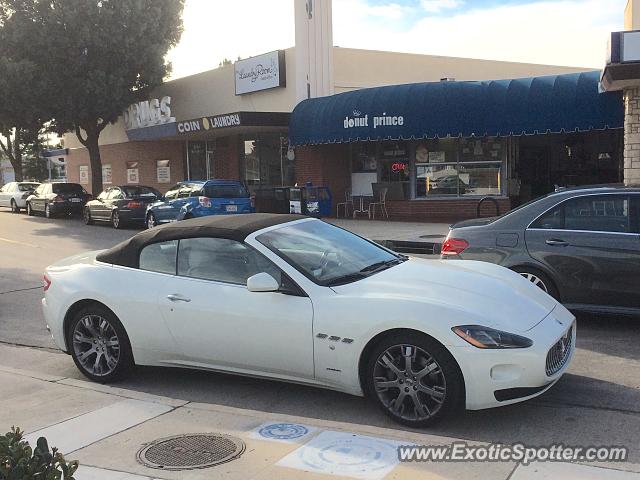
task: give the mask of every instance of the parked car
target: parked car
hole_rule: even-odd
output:
[[[163,201],[152,204],[147,210],[146,221],[147,228],[152,228],[157,225],[196,217],[225,214],[253,213],[255,211],[254,204],[254,199],[242,183],[234,180],[221,180],[216,179],[204,181],[186,181],[180,182],[170,188]]]
[[[37,213],[41,213],[48,218],[61,214],[80,214],[85,204],[91,197],[81,185],[76,183],[62,182],[54,183],[43,183],[39,185],[31,195],[27,197],[26,202],[27,213],[31,216]]]
[[[561,190],[524,205],[500,217],[463,221],[452,226],[442,248],[442,256],[446,258],[481,260],[498,264],[514,270],[573,310],[640,315],[640,188],[617,186],[595,186]]]
[[[294,214],[255,214],[196,218],[143,231],[106,251],[86,253],[62,260],[45,269],[43,313],[57,346],[71,355],[80,371],[93,381],[109,382],[125,374],[133,364],[175,366],[224,371],[318,386],[370,397],[394,420],[415,427],[425,426],[460,407],[480,409],[518,402],[538,395],[550,388],[566,370],[575,349],[575,318],[562,305],[516,273],[485,262],[423,260],[405,257],[321,220]]]
[[[142,186],[125,185],[107,188],[96,197],[85,205],[83,212],[83,217],[86,224],[91,224],[95,221],[109,222],[116,230],[126,224],[139,224],[144,225],[147,207],[151,204],[163,198],[162,194],[152,187]]]
[[[5,207],[10,207],[12,212],[19,213],[21,209],[26,208],[26,199],[40,184],[36,182],[9,182],[0,189],[0,206]]]

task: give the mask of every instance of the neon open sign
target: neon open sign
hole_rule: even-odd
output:
[[[398,172],[406,170],[408,164],[400,162],[396,162],[392,164],[392,171],[394,172]]]

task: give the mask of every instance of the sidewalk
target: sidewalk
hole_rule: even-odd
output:
[[[64,375],[77,375],[68,356],[43,350],[0,345],[0,384],[2,388],[0,427],[5,432],[13,425],[19,426],[28,433],[27,438],[32,445],[40,435],[46,436],[51,446],[58,446],[68,460],[79,459],[80,467],[75,477],[80,480],[203,479],[306,479],[357,478],[374,480],[391,479],[498,479],[525,480],[536,478],[601,479],[624,480],[640,477],[635,473],[575,464],[555,463],[520,466],[512,462],[398,463],[396,446],[414,443],[422,445],[448,445],[456,439],[424,433],[317,419],[312,416],[294,416],[170,398],[76,379]],[[137,453],[155,440],[175,435],[214,433],[236,437],[246,447],[236,458],[217,466],[202,469],[174,471],[148,468],[137,459]],[[215,451],[215,446],[192,446],[168,449],[154,459],[158,462],[179,458],[201,459]],[[640,472],[640,465],[629,464],[624,466]],[[17,367],[28,365],[29,371]]]
[[[325,220],[333,224],[351,231],[357,234],[376,241],[397,241],[420,242],[436,242],[441,243],[449,232],[449,224],[441,223],[408,222],[381,220],[356,219],[344,218],[331,218]]]

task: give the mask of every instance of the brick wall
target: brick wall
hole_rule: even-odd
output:
[[[391,219],[421,221],[439,223],[448,223],[472,218],[476,218],[477,211],[478,199],[434,199],[430,200],[396,201],[387,201],[387,210]],[[481,206],[480,217],[486,217],[496,215],[495,205],[490,201],[484,201]],[[510,208],[510,201],[507,197],[497,199],[500,209],[500,214],[507,212]],[[376,214],[379,215],[379,209]]]
[[[640,184],[640,88],[632,88],[624,91],[625,116],[624,121],[624,180],[626,184]]]
[[[102,165],[110,164],[112,169],[112,183],[104,186],[127,184],[126,170],[126,163],[132,161],[138,161],[139,177],[139,184],[154,187],[164,193],[170,187],[178,181],[183,180],[186,175],[184,161],[184,143],[180,141],[155,141],[151,142],[130,142],[100,146]],[[89,165],[89,181],[85,188],[90,191],[91,185],[91,172],[88,152],[86,148],[71,149],[67,158],[67,177],[69,181],[79,183],[79,165]],[[170,160],[170,183],[157,183],[156,160]],[[91,192],[95,195],[101,192]]]

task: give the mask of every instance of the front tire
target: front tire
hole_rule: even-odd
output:
[[[154,214],[153,213],[149,213],[147,216],[146,221],[146,225],[147,229],[150,229],[155,227],[156,225],[157,227],[157,222]]]
[[[20,213],[20,209],[17,205],[14,199],[12,199],[11,202],[11,211],[16,214]]]
[[[52,218],[52,214],[50,209],[50,205],[48,202],[45,206],[44,214],[47,219],[48,217],[48,219]]]
[[[452,356],[443,346],[427,335],[416,333],[397,333],[385,338],[374,347],[367,358],[366,371],[366,388],[368,396],[390,417],[397,422],[415,428],[420,428],[432,425],[454,411],[463,404],[465,391],[463,377],[456,362]]]
[[[112,213],[111,218],[111,223],[114,229],[118,229],[122,227],[122,223],[120,219],[118,210],[114,210]]]
[[[88,225],[92,225],[93,223],[93,218],[92,220],[90,209],[87,207],[86,206],[83,210],[83,219],[85,224]]]
[[[26,204],[27,210],[27,215],[30,216],[34,216],[34,213],[30,202],[27,202],[27,206]]]
[[[115,314],[102,305],[96,303],[88,306],[79,311],[73,318],[68,329],[67,345],[75,364],[82,374],[93,381],[101,383],[108,383],[124,377],[134,365],[132,352],[127,334]]]

